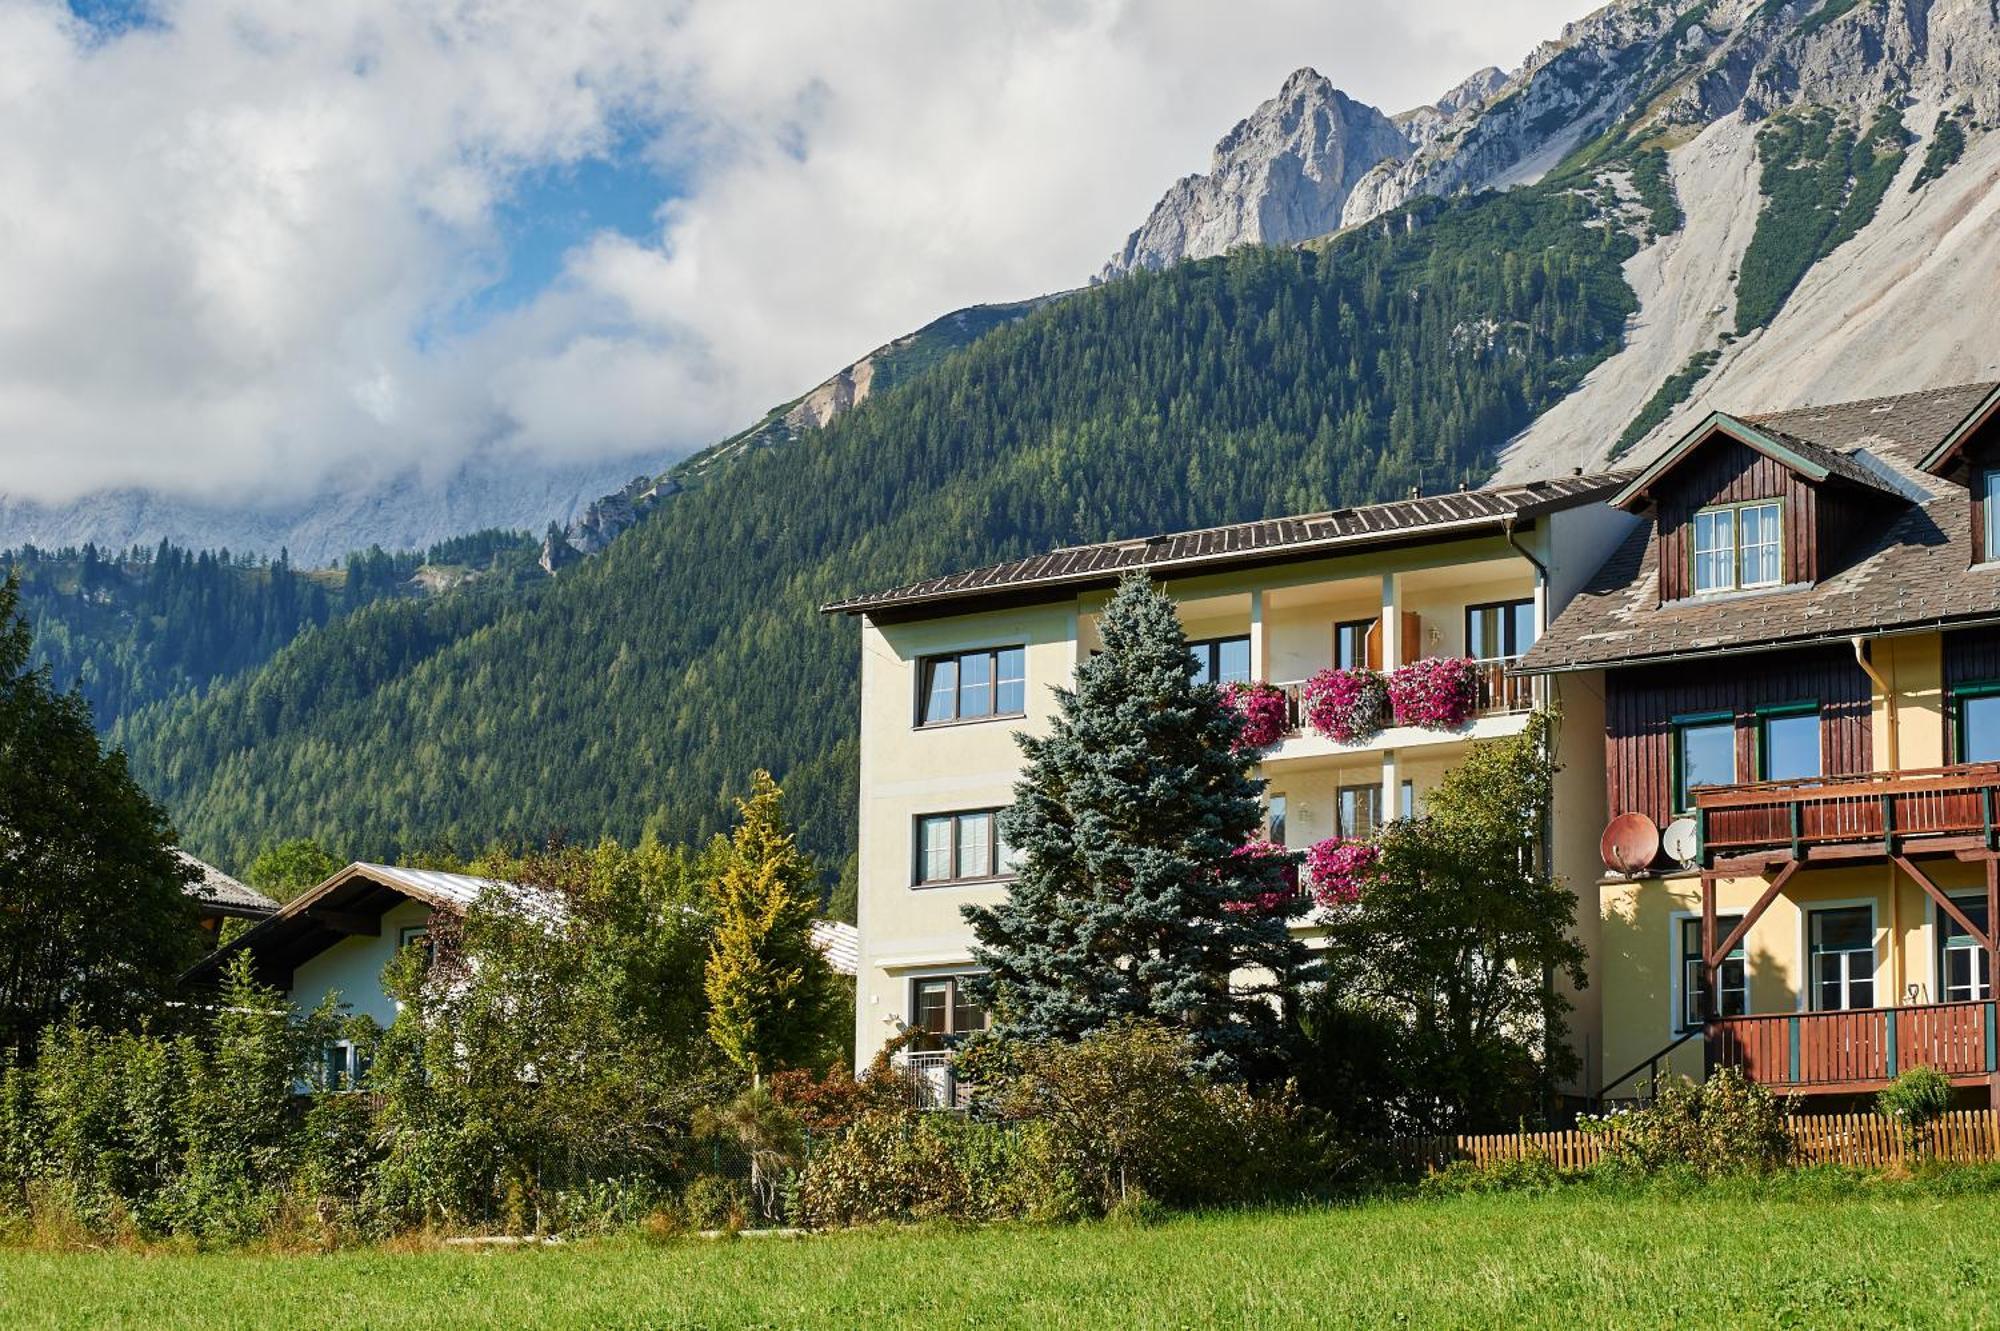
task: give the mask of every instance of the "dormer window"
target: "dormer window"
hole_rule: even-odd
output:
[[[1782,579],[1782,524],[1780,500],[1702,508],[1692,518],[1692,589],[1697,595],[1778,585]]]
[[[1980,473],[1979,484],[1983,537],[1981,557],[1983,562],[2000,562],[2000,468],[1990,468]]]

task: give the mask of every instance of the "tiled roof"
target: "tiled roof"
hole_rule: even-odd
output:
[[[1176,574],[1279,557],[1304,557],[1455,534],[1462,529],[1498,528],[1503,522],[1595,502],[1616,491],[1628,477],[1620,472],[1531,482],[1415,498],[1298,517],[1270,519],[1143,538],[1072,547],[932,579],[828,604],[824,612],[868,613],[1026,589],[1107,585],[1129,569],[1144,569]]]
[[[276,902],[217,868],[176,849],[175,854],[183,862],[194,867],[200,876],[185,887],[184,894],[201,905],[222,914],[259,918],[270,915],[279,908]]]
[[[2000,617],[2000,569],[1972,562],[1968,490],[1918,470],[1923,456],[1993,391],[1992,383],[1977,383],[1892,397],[1743,417],[1757,426],[1839,456],[1847,467],[1864,470],[1874,482],[1915,501],[1886,515],[1878,529],[1857,534],[1843,568],[1817,584],[1659,604],[1657,537],[1652,524],[1642,527],[1601,567],[1519,664],[1520,673],[1582,668],[1757,647],[1807,643],[1884,630]]]

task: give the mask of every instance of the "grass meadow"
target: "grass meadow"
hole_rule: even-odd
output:
[[[141,1250],[0,1252],[0,1323],[12,1327],[674,1328],[981,1327],[1190,1328],[1194,1327],[1991,1326],[2000,1300],[2000,1193],[1938,1194],[1863,1184],[1774,1198],[1751,1187],[1613,1196],[1581,1189],[1178,1217],[1156,1225],[864,1231],[800,1239],[604,1241],[532,1249],[363,1249],[312,1255]]]

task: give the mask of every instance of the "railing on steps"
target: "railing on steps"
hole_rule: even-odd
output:
[[[1600,1108],[1611,1098],[1610,1092],[1626,1083],[1634,1081],[1641,1073],[1647,1074],[1644,1093],[1626,1097],[1640,1104],[1648,1103],[1657,1093],[1660,1067],[1671,1054],[1683,1045],[1702,1036],[1704,1032],[1698,1028],[1684,1033],[1621,1075],[1605,1083],[1599,1090],[1595,1098]]]
[[[966,1108],[967,1090],[958,1080],[951,1050],[903,1051],[893,1056],[892,1063],[900,1075],[910,1106],[920,1111],[957,1110]]]

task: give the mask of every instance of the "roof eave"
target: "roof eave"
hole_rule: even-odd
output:
[[[886,594],[828,603],[818,608],[821,614],[869,615],[881,611],[899,611],[1011,593],[1052,593],[1066,587],[1077,588],[1114,583],[1127,571],[1167,574],[1317,558],[1341,552],[1420,544],[1439,539],[1451,539],[1488,529],[1499,531],[1509,525],[1599,502],[1624,482],[1616,472],[1595,483],[1566,493],[1527,501],[1501,512],[1431,524],[1328,537],[1317,540],[1149,562],[1118,568],[1067,573],[1013,583],[997,583],[909,596]]]
[[[1957,459],[1957,455],[1971,435],[1994,416],[1996,410],[2000,410],[2000,384],[1996,384],[1972,409],[1919,463],[1919,470],[1929,474],[1942,475]]]
[[[1629,512],[1649,498],[1652,485],[1718,432],[1776,460],[1816,483],[1825,481],[1831,473],[1824,465],[1801,454],[1749,423],[1723,412],[1714,411],[1617,492],[1609,502],[1614,506]]]

